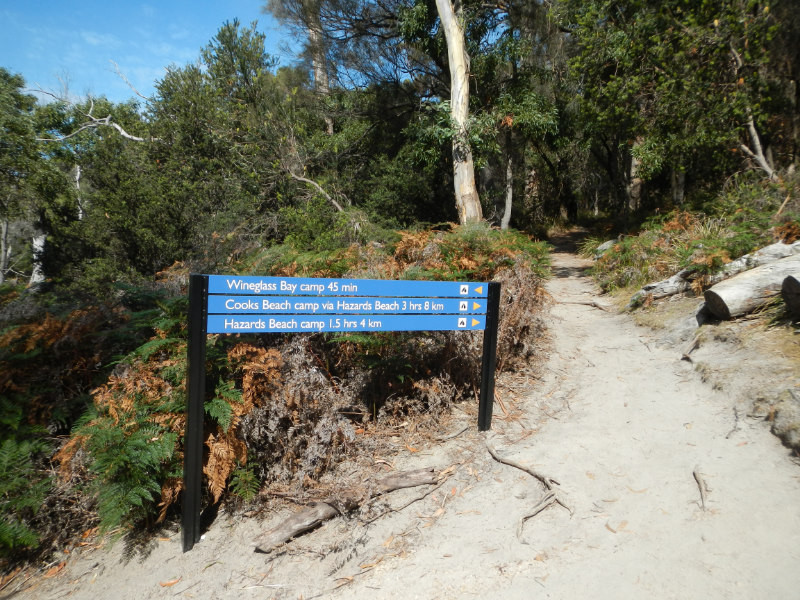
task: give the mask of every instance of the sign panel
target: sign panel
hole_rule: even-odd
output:
[[[322,332],[421,331],[484,330],[486,321],[485,315],[367,315],[329,315],[321,316],[299,315],[208,315],[207,333],[279,333],[298,332],[315,333]]]
[[[478,429],[485,432],[491,425],[501,284],[449,282],[325,279],[208,275],[190,276],[187,402],[184,451],[184,483],[182,529],[184,553],[200,540],[200,515],[202,492],[203,425],[206,390],[206,333],[214,333],[417,331],[484,331],[478,422]]]
[[[327,298],[309,297],[271,296],[266,297],[213,295],[208,297],[208,314],[215,314],[380,314],[486,314],[486,299],[468,299],[397,297],[373,297],[369,298],[348,296]]]
[[[208,275],[208,294],[302,296],[360,296],[383,297],[415,297],[486,298],[488,294],[488,287],[487,283],[400,280],[340,279],[278,277]]]

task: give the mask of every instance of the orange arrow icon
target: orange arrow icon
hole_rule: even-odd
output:
[[[477,310],[479,309],[481,305],[479,303],[475,302],[473,304],[473,310]]]
[[[473,318],[472,321],[472,326],[474,327],[478,325],[479,325],[480,321]]]
[[[479,294],[482,294],[483,290],[483,288],[484,287],[480,286],[476,288],[475,287],[475,292]]]

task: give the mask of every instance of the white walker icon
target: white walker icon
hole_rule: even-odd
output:
[[[460,293],[461,295],[465,295],[469,294],[469,286],[467,285],[460,285]]]
[[[467,325],[467,319],[465,318],[459,318],[458,321],[458,327],[461,328],[465,328]]]
[[[468,310],[468,302],[466,301],[461,301],[459,304],[459,310],[463,312]]]

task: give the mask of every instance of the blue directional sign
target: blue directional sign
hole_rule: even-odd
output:
[[[278,333],[301,332],[309,333],[330,332],[406,331],[451,331],[455,330],[474,331],[484,330],[486,325],[486,315],[368,315],[330,315],[320,316],[298,315],[208,315],[207,333]]]
[[[184,480],[182,531],[184,553],[200,540],[200,522],[203,472],[204,408],[206,393],[206,334],[318,332],[464,331],[483,331],[483,352],[477,429],[484,431],[490,428],[491,422],[499,315],[500,283],[294,278],[191,274],[189,286],[189,314],[187,354],[188,370],[187,392],[188,396],[184,448]]]
[[[485,314],[487,309],[486,300],[473,298],[462,299],[458,298],[378,297],[354,297],[350,296],[326,297],[265,296],[267,297],[212,295],[208,297],[208,314]]]
[[[358,296],[381,297],[417,297],[486,298],[488,293],[487,283],[400,280],[338,279],[210,275],[208,279],[208,294],[302,296]]]

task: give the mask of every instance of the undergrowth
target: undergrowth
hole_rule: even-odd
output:
[[[637,286],[668,277],[686,268],[697,283],[696,292],[702,292],[705,276],[717,271],[729,262],[762,247],[780,241],[790,244],[800,238],[800,186],[794,181],[779,184],[745,181],[734,185],[701,211],[678,210],[654,217],[645,222],[637,235],[623,236],[596,261],[592,273],[604,291]],[[585,241],[581,249],[583,255],[592,255],[603,240],[593,238]]]
[[[38,428],[29,445],[4,428],[0,461],[4,482],[0,489],[0,549],[9,557],[42,555],[97,523],[102,531],[119,534],[150,529],[174,517],[181,496],[186,388],[186,266],[178,264],[160,274],[155,288],[123,290],[127,303],[75,309],[60,316],[45,313],[5,327],[0,338],[0,389],[6,422]],[[433,428],[452,402],[475,399],[482,335],[475,332],[315,334],[208,336],[204,437],[205,504],[254,502],[263,486],[273,484],[313,488],[335,464],[354,452],[365,442],[358,434],[365,426],[386,427],[413,419]],[[546,300],[540,284],[548,269],[548,247],[516,232],[445,224],[433,228],[404,231],[344,247],[303,249],[296,239],[243,256],[226,271],[288,276],[502,281],[498,370],[523,368],[532,357],[543,328],[539,313]],[[46,522],[69,523],[58,536]],[[21,486],[23,480],[42,484]],[[35,511],[41,505],[47,518]]]

